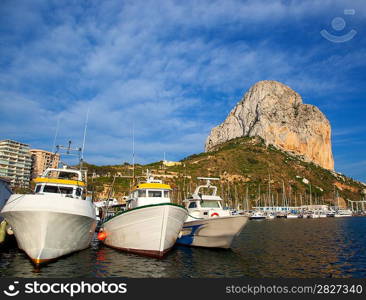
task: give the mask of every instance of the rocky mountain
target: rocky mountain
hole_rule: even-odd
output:
[[[244,96],[231,111],[224,122],[211,130],[211,132],[206,141],[205,147],[205,151],[208,152],[215,150],[218,145],[238,137],[251,137],[258,136],[264,139],[266,145],[272,145],[289,153],[302,157],[305,161],[314,163],[326,169],[333,170],[334,166],[331,144],[331,127],[329,122],[322,112],[314,105],[304,104],[300,95],[289,87],[279,82],[278,81],[261,81],[252,86]]]

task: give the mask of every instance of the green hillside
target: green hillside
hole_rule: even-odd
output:
[[[173,187],[174,201],[180,203],[184,196],[193,191],[198,182],[196,177],[218,177],[222,179],[217,184],[220,194],[225,200],[227,205],[234,206],[243,205],[246,198],[251,206],[267,203],[269,198],[272,203],[281,205],[284,198],[290,199],[290,205],[334,203],[337,194],[340,200],[344,204],[342,199],[359,200],[364,196],[362,193],[366,187],[361,183],[343,175],[324,169],[312,163],[305,162],[299,157],[293,156],[270,145],[267,148],[262,139],[245,137],[232,140],[217,147],[214,151],[192,155],[182,160],[181,165],[166,167],[161,161],[146,165],[135,165],[135,176],[143,176],[148,169]],[[122,177],[117,177],[114,187],[116,197],[127,195],[131,184],[132,166],[126,163],[124,165],[108,166],[101,166],[87,165],[90,175],[89,182],[90,188],[94,189],[99,197],[105,197],[115,173]],[[94,173],[94,179],[90,177]]]

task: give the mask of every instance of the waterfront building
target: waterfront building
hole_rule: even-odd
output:
[[[60,159],[60,155],[45,150],[35,149],[31,149],[30,151],[32,159],[32,178],[38,177],[42,175],[44,171],[48,168],[58,168],[59,161]]]
[[[0,176],[4,177],[9,179],[12,187],[18,186],[23,187],[28,187],[30,182],[31,170],[32,163],[31,156],[29,149],[29,145],[19,142],[11,140],[0,140]]]

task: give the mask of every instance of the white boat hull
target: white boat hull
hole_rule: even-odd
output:
[[[348,214],[346,215],[340,214],[336,214],[333,216],[337,218],[342,217],[352,217],[352,215]]]
[[[296,215],[287,215],[286,218],[289,219],[296,219],[299,217]]]
[[[1,212],[1,214],[10,225],[18,243],[19,248],[25,251],[26,253],[35,264],[40,264],[88,247],[93,236],[96,224],[95,211],[93,204],[89,201],[59,196],[60,195],[18,195],[16,194],[11,196]]]
[[[176,243],[191,246],[207,247],[218,248],[230,248],[233,240],[235,236],[239,235],[246,224],[248,220],[248,216],[236,215],[237,216],[220,217],[197,220],[184,223],[184,224],[181,236]]]
[[[177,205],[169,203],[148,205],[125,211],[119,215],[113,217],[102,225],[102,229],[106,235],[104,242],[105,245],[124,251],[160,258],[164,256],[174,245],[183,225],[188,213],[186,209]]]
[[[252,220],[263,220],[267,218],[264,216],[250,216],[249,219]]]

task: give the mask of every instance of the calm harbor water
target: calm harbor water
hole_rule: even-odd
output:
[[[349,218],[302,219],[281,219],[257,221],[249,221],[245,229],[235,240],[231,250],[218,250],[177,246],[162,260],[147,258],[114,250],[99,244],[94,240],[90,248],[60,259],[36,271],[30,261],[23,252],[15,248],[4,250],[0,253],[0,277],[111,277],[115,276],[124,277],[144,278],[149,277],[184,278],[254,277],[258,278],[269,277],[275,278],[282,277],[311,278],[316,277],[343,277],[366,278],[366,217],[351,217]]]

